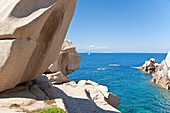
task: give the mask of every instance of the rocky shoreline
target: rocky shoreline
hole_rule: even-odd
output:
[[[151,81],[152,83],[156,83],[163,88],[167,90],[170,90],[170,52],[169,52],[165,60],[161,62],[163,63],[160,64],[156,63],[155,59],[152,58],[150,61],[146,61],[144,65],[139,68],[143,72],[148,74],[152,74],[153,77]]]
[[[62,109],[67,113],[91,113],[95,112],[100,113],[119,113],[121,112],[115,108],[118,107],[120,103],[120,98],[113,94],[108,92],[108,88],[105,86],[100,85],[94,82],[85,80],[82,80],[77,83],[73,81],[72,81],[65,83],[52,85],[48,80],[48,78],[44,75],[38,79],[31,81],[28,83],[19,85],[14,88],[0,93],[0,112],[17,113],[33,112],[37,113],[39,111],[54,107],[58,107]],[[10,107],[14,105],[16,106],[12,107]]]
[[[22,113],[27,112],[34,112],[36,113],[42,110],[45,110],[49,108],[56,107],[63,109],[66,113],[91,113],[95,112],[100,113],[120,113],[120,111],[116,109],[120,104],[120,98],[113,94],[109,92],[107,87],[98,84],[92,81],[88,80],[81,80],[77,82],[71,81],[67,75],[72,73],[80,67],[79,64],[82,58],[76,51],[76,47],[72,43],[71,41],[65,40],[62,45],[61,50],[59,56],[49,67],[46,71],[40,78],[23,83],[18,85],[12,89],[6,90],[0,93],[0,111],[5,112],[14,113],[18,112]]]
[[[0,6],[4,6],[0,10],[0,78],[0,113],[32,112],[36,113],[42,110],[54,107],[58,107],[63,109],[69,113],[91,113],[95,112],[106,113],[111,113],[119,112],[116,108],[120,103],[118,97],[113,94],[109,93],[107,87],[99,85],[91,81],[83,81],[76,83],[70,80],[67,75],[70,74],[79,68],[79,63],[82,58],[75,50],[76,48],[72,45],[71,41],[64,40],[71,21],[77,4],[77,0],[40,0],[36,1],[30,0],[1,0]]]

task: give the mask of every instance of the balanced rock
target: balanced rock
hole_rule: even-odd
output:
[[[48,73],[49,72],[54,72],[52,73],[56,72],[61,71],[62,74],[66,76],[69,74],[70,74],[76,70],[79,69],[80,65],[79,64],[82,58],[76,51],[76,47],[73,45],[71,41],[67,40],[65,40],[61,48],[60,53],[58,57],[54,62],[54,63],[50,65],[50,66],[47,70],[46,72]]]
[[[162,87],[168,90],[170,90],[170,52],[169,52],[165,60],[163,61],[162,62],[157,68],[156,67],[155,73],[152,74],[153,78],[151,81],[154,83],[156,83]]]
[[[145,61],[145,64],[142,66],[138,68],[143,71],[145,73],[151,74],[151,73],[155,72],[155,70],[159,65],[160,64],[156,63],[155,59],[151,58],[149,61]]]
[[[66,34],[76,6],[76,0],[1,0],[0,3],[1,8],[0,9],[0,68],[0,92],[15,87],[17,84],[29,81],[40,77],[54,60],[58,57],[60,50]]]

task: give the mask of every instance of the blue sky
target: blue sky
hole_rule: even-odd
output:
[[[78,1],[75,13],[67,34],[66,39],[71,40],[76,47],[78,52],[125,52],[150,53],[150,52],[154,53],[167,52],[170,48],[170,0],[78,0]]]

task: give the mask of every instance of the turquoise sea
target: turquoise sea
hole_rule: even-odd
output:
[[[82,80],[91,80],[108,87],[110,92],[114,93],[116,95],[121,98],[121,103],[119,107],[117,109],[124,113],[170,113],[170,92],[167,91],[162,88],[161,88],[156,84],[151,83],[150,80],[152,79],[152,75],[150,74],[145,74],[143,73],[138,69],[135,67],[139,67],[144,64],[145,61],[150,59],[151,58],[155,58],[158,63],[161,63],[165,58],[167,54],[139,53],[91,53],[93,54],[89,55],[86,53],[81,53],[79,54],[83,57],[80,64],[80,68],[70,75],[69,74],[70,79],[75,81]]]

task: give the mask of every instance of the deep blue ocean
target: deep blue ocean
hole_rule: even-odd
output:
[[[142,73],[139,69],[135,68],[140,66],[143,65],[146,60],[150,60],[150,58],[155,58],[158,63],[160,63],[165,59],[167,54],[163,54],[135,53],[94,53],[90,55],[86,53],[80,53],[81,57],[82,55],[82,60],[80,64],[80,68],[70,75],[69,74],[70,79],[75,81],[82,80],[91,80],[103,85],[107,86],[109,89],[109,91],[121,98],[121,103],[119,107],[117,109],[124,113],[170,113],[170,92],[167,91],[162,88],[161,88],[156,84],[151,83],[150,80],[152,79],[152,75],[150,74],[146,74]]]

